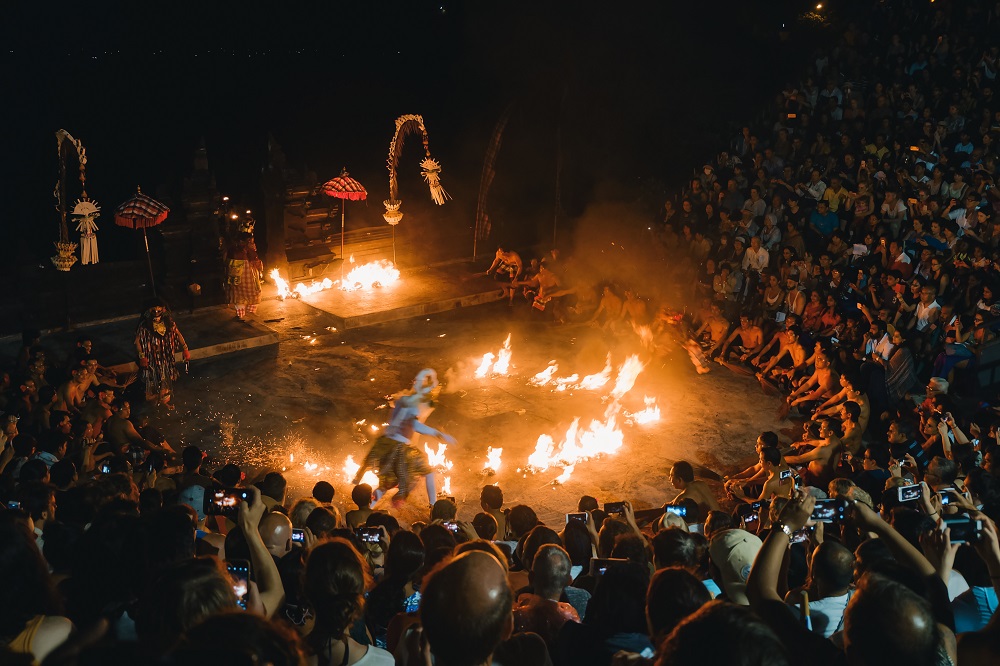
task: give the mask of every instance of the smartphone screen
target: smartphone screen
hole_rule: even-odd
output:
[[[847,501],[837,498],[832,499],[821,499],[816,501],[811,517],[812,521],[819,522],[830,523],[843,520],[846,515]]]
[[[671,513],[680,517],[686,518],[687,514],[687,506],[673,506],[669,505],[665,507],[665,513]]]
[[[566,522],[567,524],[572,521],[575,522],[579,522],[585,524],[589,521],[589,514],[585,512],[576,512],[574,513],[566,513]]]
[[[252,495],[249,490],[237,488],[231,488],[227,489],[217,489],[212,491],[211,496],[211,500],[208,506],[208,513],[214,515],[223,515],[232,516],[237,514],[240,501],[249,501]]]
[[[237,605],[245,611],[247,608],[247,600],[249,588],[249,578],[250,566],[248,560],[227,560],[227,570],[233,580],[233,590],[237,599]]]
[[[779,476],[779,480],[783,481],[791,478],[793,472],[789,469],[790,470],[784,470],[780,471]]]
[[[898,499],[899,502],[909,502],[918,500],[921,496],[922,493],[920,484],[913,484],[915,485],[901,486],[897,487]]]
[[[356,535],[365,543],[379,543],[381,535],[379,528],[365,527],[356,528]],[[447,523],[444,524],[447,528]]]
[[[293,543],[304,544],[305,542],[305,530],[298,528],[292,528],[292,534],[291,539]]]
[[[973,520],[966,516],[959,516],[957,517],[946,517],[944,521],[949,530],[950,540],[952,544],[957,544],[972,543],[977,540],[982,529],[982,520]]]

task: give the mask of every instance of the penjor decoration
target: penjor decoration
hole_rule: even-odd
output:
[[[50,259],[58,271],[68,272],[77,260],[75,252],[77,244],[70,241],[67,220],[68,212],[67,197],[67,171],[66,166],[71,150],[75,150],[77,160],[82,192],[81,197],[75,204],[72,215],[81,219],[77,229],[82,233],[83,253],[83,264],[97,263],[96,225],[93,220],[99,215],[99,206],[89,200],[86,190],[86,173],[87,155],[81,141],[76,139],[64,129],[60,129],[56,134],[59,163],[59,179],[56,184],[53,194],[56,201],[56,208],[60,215],[60,239],[55,244],[58,254]]]
[[[398,198],[397,170],[405,138],[407,135],[419,132],[421,136],[425,157],[420,163],[423,179],[429,185],[431,199],[438,205],[442,205],[451,198],[441,185],[440,176],[442,169],[440,163],[431,157],[429,149],[429,138],[421,115],[409,114],[398,117],[395,122],[395,131],[390,144],[387,165],[389,172],[389,199],[383,202],[386,210],[383,216],[386,221],[393,229],[393,251],[395,263],[395,228],[403,218],[403,213],[399,209],[403,203]]]

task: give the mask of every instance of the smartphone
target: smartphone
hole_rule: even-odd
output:
[[[751,503],[750,502],[750,507],[754,512],[759,511],[764,502],[760,501],[756,501]]]
[[[379,528],[375,527],[360,527],[355,530],[356,534],[363,543],[379,543],[381,536],[381,532]],[[445,526],[448,527],[449,523],[445,523]]]
[[[814,525],[809,527],[804,527],[792,534],[791,543],[803,543],[808,541],[815,529]]]
[[[848,504],[845,500],[838,498],[832,499],[822,499],[816,500],[815,506],[810,519],[817,522],[831,523],[837,521],[842,521],[846,516]]]
[[[682,518],[686,518],[687,514],[687,506],[675,506],[669,505],[665,507],[665,513],[668,513],[676,515]]]
[[[99,467],[99,471],[103,474],[108,474],[111,470],[109,461],[103,461]]]
[[[944,522],[950,531],[950,540],[952,544],[960,544],[976,542],[979,538],[982,528],[982,520],[973,520],[968,516],[944,517]]]
[[[249,588],[250,570],[250,563],[246,560],[234,559],[236,560],[227,560],[227,570],[233,580],[232,587],[237,599],[237,605],[245,611],[247,608],[247,601]]]
[[[901,486],[897,487],[898,501],[902,503],[905,502],[917,501],[921,497],[922,491],[920,484],[913,484],[915,485]]]
[[[839,339],[835,337],[831,337],[829,341],[833,344],[839,344]]]
[[[579,522],[583,524],[588,524],[590,515],[586,512],[576,512],[574,513],[568,513],[565,515],[566,523],[575,522]]]
[[[618,558],[608,558],[604,559],[600,558],[591,558],[589,572],[591,576],[598,577],[603,576],[610,565],[618,563],[627,563],[628,559]]]
[[[224,515],[231,516],[237,514],[240,501],[249,501],[253,494],[248,489],[234,488],[216,489],[212,491],[211,498],[207,508],[207,513],[211,515]]]
[[[291,539],[293,543],[304,544],[305,542],[305,530],[298,528],[292,528],[292,534]]]
[[[940,502],[942,506],[948,505],[952,502],[951,493],[946,490],[942,490],[937,493],[940,499]]]
[[[605,513],[610,514],[623,514],[625,511],[625,502],[605,502],[604,509]]]
[[[6,501],[6,508],[9,510],[20,510],[22,507],[21,502],[13,500]]]
[[[757,521],[759,517],[757,513],[749,513],[743,517],[744,524],[748,524]]]
[[[783,470],[779,472],[779,480],[782,481],[792,478],[792,472],[789,468],[788,470]]]

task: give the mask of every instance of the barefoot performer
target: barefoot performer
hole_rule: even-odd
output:
[[[138,357],[138,363],[145,386],[146,400],[156,401],[170,409],[174,409],[170,402],[173,383],[178,377],[174,353],[182,350],[185,363],[190,360],[188,346],[162,301],[154,299],[148,307],[137,329],[134,343]]]
[[[405,501],[412,488],[413,477],[424,476],[429,503],[433,505],[437,499],[434,474],[428,463],[426,454],[418,449],[414,443],[417,434],[429,435],[450,445],[456,444],[455,438],[441,431],[427,426],[423,422],[435,408],[431,394],[438,385],[436,372],[432,369],[423,369],[417,375],[414,381],[412,392],[402,394],[396,398],[388,425],[383,433],[375,442],[362,463],[353,482],[356,486],[369,468],[376,468],[380,483],[376,494],[378,499],[390,488],[398,486],[398,493],[393,499],[394,505],[399,506]]]

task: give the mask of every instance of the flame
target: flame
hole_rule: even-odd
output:
[[[340,289],[347,291],[352,291],[360,289],[370,290],[375,287],[388,287],[398,282],[401,274],[390,261],[380,260],[355,267],[344,277]]]
[[[328,278],[324,278],[321,282],[313,282],[309,285],[305,285],[304,283],[297,283],[294,291],[295,291],[299,298],[332,288],[334,283]]]
[[[442,491],[443,494],[448,496],[452,495],[451,482],[451,476],[445,476],[443,480]]]
[[[612,372],[611,354],[607,353],[606,362],[603,370],[599,373],[585,376],[577,388],[588,390],[598,390],[608,383],[610,380]]]
[[[484,378],[488,373],[495,357],[493,353],[489,353],[484,354],[481,362],[475,373],[475,377],[478,379]]]
[[[528,457],[528,466],[539,471],[544,471],[548,469],[553,458],[555,443],[551,436],[542,433],[538,438],[534,452]]]
[[[641,411],[627,415],[633,423],[640,425],[645,425],[659,421],[661,417],[661,413],[656,401],[655,397],[644,396],[644,400],[645,408]]]
[[[576,465],[568,465],[560,476],[555,479],[555,482],[559,484],[563,484],[569,480]]]
[[[511,334],[509,333],[502,346],[495,356],[491,351],[484,354],[481,361],[474,374],[476,379],[481,379],[491,374],[504,376],[508,374],[512,355],[511,346]]]
[[[437,468],[443,471],[448,471],[452,469],[453,463],[446,458],[447,445],[444,443],[439,443],[438,448],[436,452],[425,443],[424,449],[428,457],[428,463],[430,467]]]
[[[556,391],[564,391],[568,388],[575,388],[579,379],[579,374],[574,374],[567,377],[556,378]]]
[[[279,299],[283,300],[289,297],[291,293],[288,282],[280,276],[278,268],[274,268],[270,273],[270,276],[274,281],[277,287]]]
[[[499,351],[497,360],[493,367],[493,373],[500,375],[507,375],[512,354],[511,349],[511,334],[509,333],[503,345]]]
[[[353,460],[353,456],[348,455],[342,468],[345,478],[345,483],[349,484],[353,483],[354,478],[361,466]],[[379,487],[379,481],[378,476],[371,470],[367,470],[362,477],[360,483],[369,485],[371,488],[375,489]]]
[[[645,325],[641,325],[636,327],[635,326],[635,331],[644,347],[648,349],[652,346],[654,338],[651,328]]]
[[[641,373],[645,366],[639,359],[638,355],[632,355],[627,358],[619,368],[614,388],[611,394],[615,401],[620,401],[623,396],[634,386],[637,376]]]
[[[498,448],[488,447],[487,454],[487,459],[484,465],[484,470],[489,470],[493,472],[499,471],[501,464],[501,456],[504,448]]]
[[[552,360],[546,369],[536,374],[528,383],[534,386],[543,386],[549,383],[558,369],[556,361]]]

